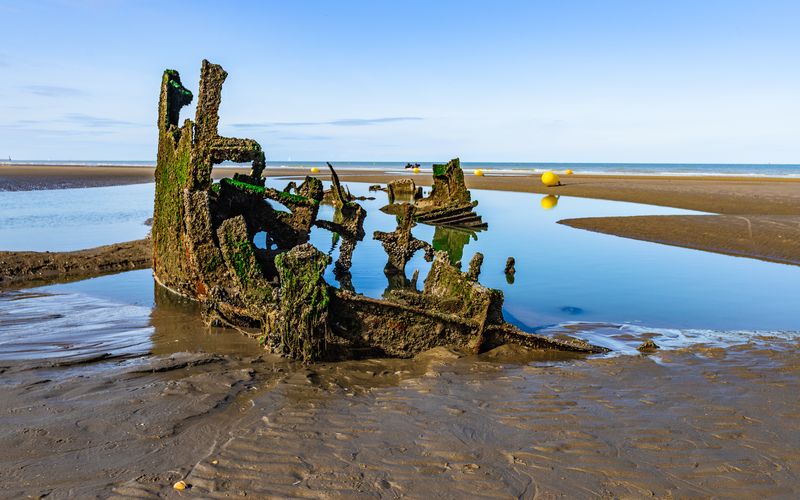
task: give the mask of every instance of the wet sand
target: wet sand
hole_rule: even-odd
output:
[[[59,189],[108,186],[132,184],[154,182],[154,167],[91,166],[72,166],[26,165],[22,166],[10,165],[0,165],[0,191],[24,191],[46,189]]]
[[[174,495],[171,484],[185,479],[192,497],[374,498],[393,497],[427,498],[674,497],[796,497],[800,492],[798,439],[800,435],[800,366],[796,354],[798,344],[775,342],[770,349],[749,345],[727,350],[699,347],[657,355],[552,362],[533,351],[501,348],[480,356],[462,356],[441,348],[412,360],[367,360],[301,367],[273,357],[184,353],[157,356],[86,376],[87,367],[5,373],[0,393],[6,403],[0,411],[0,496],[155,498]]]
[[[800,265],[800,216],[716,215],[676,216],[643,216],[566,219],[558,222],[571,227],[647,241],[737,256],[754,257],[764,260],[787,264]]]
[[[66,252],[32,252],[0,251],[0,290],[40,284],[70,281],[106,274],[151,267],[152,254],[151,243],[148,238],[134,241],[102,246],[85,250]]]

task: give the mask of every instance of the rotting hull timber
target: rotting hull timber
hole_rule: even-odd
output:
[[[590,354],[605,350],[579,341],[559,340],[525,333],[504,321],[502,313],[503,294],[478,283],[483,255],[478,254],[465,273],[451,263],[447,251],[434,252],[430,244],[412,238],[413,216],[445,210],[471,228],[476,219],[457,159],[435,169],[435,184],[430,199],[416,199],[417,207],[401,206],[396,231],[373,235],[387,244],[388,264],[384,270],[391,285],[381,300],[355,294],[348,274],[355,246],[364,238],[363,223],[368,214],[347,192],[332,169],[334,184],[329,196],[337,211],[332,221],[318,219],[319,206],[325,196],[320,179],[308,176],[300,186],[292,182],[282,190],[266,187],[263,173],[266,155],[255,140],[220,137],[217,132],[222,85],[227,75],[221,67],[203,60],[195,121],[178,122],[181,107],[188,105],[194,96],[184,88],[176,71],[168,70],[163,75],[159,106],[159,144],[153,230],[153,272],[157,282],[172,291],[200,302],[206,322],[230,326],[260,338],[269,351],[307,362],[356,356],[364,354],[408,357],[439,345],[477,352],[508,342],[538,348]],[[343,246],[334,271],[343,288],[332,287],[323,277],[331,258],[307,242],[313,226],[339,233]],[[434,261],[421,291],[416,288],[417,276],[410,280],[405,277],[405,262],[419,249]],[[251,173],[213,183],[210,173],[214,165],[227,160],[252,163]],[[266,248],[258,248],[253,241],[256,234],[266,234]],[[391,242],[404,243],[399,253]]]

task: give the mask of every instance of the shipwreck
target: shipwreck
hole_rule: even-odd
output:
[[[193,94],[182,85],[178,71],[166,70],[162,78],[158,118],[159,135],[154,216],[152,231],[153,271],[156,281],[173,292],[200,302],[207,323],[229,326],[259,338],[269,351],[307,362],[358,356],[387,356],[408,357],[439,345],[479,352],[509,342],[535,348],[594,353],[605,350],[577,340],[555,339],[522,331],[503,320],[503,292],[482,286],[478,280],[483,256],[477,253],[464,273],[447,253],[413,237],[410,230],[417,222],[475,232],[486,228],[466,187],[458,159],[434,167],[434,186],[428,198],[422,198],[422,190],[407,181],[389,183],[390,203],[384,210],[397,216],[397,228],[392,232],[370,235],[383,243],[388,257],[384,272],[392,285],[380,300],[355,293],[348,274],[355,246],[366,237],[362,226],[368,214],[343,186],[331,166],[332,187],[326,192],[320,179],[308,176],[299,185],[292,181],[282,190],[264,184],[265,153],[255,140],[219,136],[218,129],[222,85],[228,75],[222,67],[203,60],[195,119],[179,123],[180,109],[192,102]],[[341,247],[334,269],[339,288],[325,282],[324,274],[332,259],[308,242],[313,226],[337,233]],[[433,263],[420,291],[417,287],[417,275],[407,280],[404,265],[419,250]],[[251,164],[250,172],[213,182],[212,167],[224,161]],[[331,203],[336,209],[332,220],[318,219],[320,203]],[[254,245],[255,234],[266,233],[266,248]]]

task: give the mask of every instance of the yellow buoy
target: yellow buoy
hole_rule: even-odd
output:
[[[479,176],[484,176],[484,173],[482,169],[477,169],[474,171],[474,175]]]
[[[414,167],[412,171],[416,174],[416,173],[420,173],[420,168],[418,167]]]
[[[553,195],[547,195],[541,199],[541,206],[544,210],[548,210],[552,209],[556,207],[558,203],[558,198]]]
[[[573,175],[573,170],[569,169],[568,168],[565,172],[566,175]]]
[[[318,167],[313,167],[310,169],[311,173],[319,173],[319,171],[320,171]]]
[[[560,181],[558,175],[550,171],[548,171],[542,174],[541,179],[542,183],[546,186],[551,187],[559,185]]]
[[[186,489],[188,485],[185,481],[182,480],[177,482],[172,487],[176,490],[181,491]]]

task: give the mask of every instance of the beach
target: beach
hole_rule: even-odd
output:
[[[544,187],[539,180],[539,174],[523,173],[510,173],[496,174],[488,169],[483,177],[473,176],[469,170],[465,170],[465,181],[469,189],[485,189],[595,198],[665,206],[730,215],[800,215],[800,178],[725,176],[665,176],[641,175],[631,176],[609,175],[561,175],[562,186],[551,188]],[[69,187],[88,187],[153,182],[154,167],[140,166],[94,166],[14,165],[0,167],[0,190],[55,189]],[[430,171],[414,174],[409,170],[336,169],[342,180],[374,184],[387,182],[400,177],[411,177],[419,186],[431,186]],[[311,174],[310,170],[285,167],[266,167],[264,176],[298,179]],[[248,173],[246,168],[216,167],[212,173],[214,178],[230,177],[235,173]],[[314,174],[325,181],[331,177],[326,168]]]
[[[61,189],[85,187],[96,187],[153,182],[154,167],[92,166],[24,165],[1,165],[0,170],[0,190],[7,191],[22,191],[46,189]]]
[[[33,499],[585,499],[800,499],[800,217],[800,74],[796,67],[800,2],[510,2],[499,4],[449,1],[431,2],[7,2],[0,62],[0,368],[0,500]]]
[[[146,498],[172,495],[172,482],[185,479],[194,494],[206,497],[429,497],[527,498],[565,496],[650,497],[794,497],[800,488],[796,470],[800,462],[796,446],[800,413],[796,343],[733,349],[695,348],[669,352],[655,359],[647,356],[552,362],[536,353],[503,349],[475,357],[439,350],[412,360],[377,360],[322,364],[307,368],[263,355],[174,354],[85,379],[78,368],[5,373],[0,393],[7,403],[0,414],[4,447],[0,454],[0,495],[10,498],[32,495]]]
[[[373,359],[304,365],[266,354],[258,342],[231,330],[204,326],[197,306],[148,281],[155,306],[118,319],[109,313],[120,306],[104,303],[47,340],[64,352],[58,356],[20,361],[0,356],[0,396],[6,402],[0,410],[0,497],[70,497],[152,498],[177,496],[172,483],[186,481],[190,494],[211,498],[246,497],[448,498],[653,497],[795,497],[800,491],[798,440],[800,433],[800,367],[797,336],[762,333],[722,344],[711,339],[645,354],[590,357],[504,346],[476,356],[438,347],[411,359]],[[629,178],[577,175],[563,178],[564,186],[544,189],[536,176],[490,176],[466,176],[469,188],[535,193],[529,209],[540,210],[540,195],[550,194],[633,202],[695,210],[705,214],[580,218],[562,221],[572,227],[797,265],[798,182],[779,179]],[[141,241],[78,252],[2,252],[8,289],[37,284],[148,266],[148,241]],[[26,167],[0,179],[27,188],[83,187],[152,181],[152,169],[141,167],[46,167]],[[84,301],[58,310],[36,305],[38,300],[70,296],[70,291],[10,290],[0,295],[12,313],[0,314],[0,328],[64,321],[88,307]],[[75,336],[91,335],[98,330],[111,330],[122,340],[144,335],[150,344],[113,353],[105,345],[75,351]],[[616,324],[565,324],[553,327],[551,335],[570,335],[583,328],[634,344],[655,335],[645,330],[627,330]],[[383,183],[399,175],[347,170],[339,172],[344,182]],[[290,179],[307,175],[303,170],[269,169],[267,175]],[[123,272],[109,288],[129,286]],[[429,185],[430,175],[414,175],[420,185]],[[216,169],[215,176],[230,176],[233,169]]]

